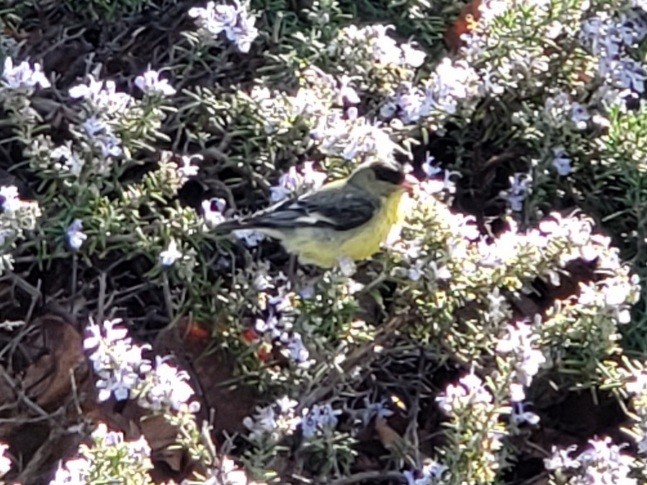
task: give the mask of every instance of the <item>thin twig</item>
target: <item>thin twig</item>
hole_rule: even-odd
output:
[[[103,322],[104,318],[105,305],[106,287],[106,272],[101,272],[99,279],[99,291],[97,305],[97,319],[99,322]]]
[[[415,393],[412,400],[409,416],[411,417],[404,436],[408,436],[409,440],[412,444],[412,448],[414,453],[415,468],[422,468],[422,464],[418,431],[418,423],[420,407],[420,393]],[[424,365],[425,359],[423,355],[420,355],[418,370],[418,376],[424,376]]]
[[[69,368],[70,381],[72,390],[72,396],[77,413],[81,417],[83,412],[80,402],[78,394],[78,389],[75,377],[74,370]]]
[[[48,463],[61,445],[61,438],[66,435],[78,432],[77,430],[67,430],[59,426],[51,429],[46,441],[42,443],[36,452],[16,479],[16,483],[32,483],[34,478],[44,467],[46,463]]]
[[[340,365],[341,371],[335,368],[328,374],[320,386],[304,397],[299,404],[297,411],[307,408],[320,400],[332,390],[340,381],[358,362],[363,361],[364,366],[368,366],[374,359],[378,358],[380,354],[375,353],[374,349],[379,346],[382,346],[388,339],[392,338],[395,331],[407,321],[402,317],[395,317],[380,328],[373,342],[368,343],[354,350],[344,362]]]
[[[9,271],[4,279],[7,278],[13,283],[13,285],[18,287],[27,293],[31,298],[31,302],[23,322],[28,323],[30,320],[36,305],[42,297],[41,288],[42,281],[39,279],[36,287],[27,282],[27,281],[17,274]],[[11,291],[13,296],[15,291],[12,286]],[[16,298],[12,298],[13,301]]]
[[[30,322],[37,303],[41,298],[42,294],[41,291],[42,281],[39,277],[36,288],[38,292],[38,296],[36,297],[32,296],[31,302],[25,317],[24,320],[25,324]]]
[[[78,259],[76,252],[74,252],[73,255],[71,291],[70,308],[70,312],[74,313],[74,303],[76,299],[77,281]]]
[[[58,424],[58,420],[56,419],[61,413],[62,408],[54,413],[48,413],[40,406],[35,402],[29,398],[6,371],[4,367],[0,366],[0,374],[18,397],[26,406],[39,416],[46,419],[52,423]]]
[[[162,275],[163,283],[163,292],[165,304],[167,310],[167,314],[169,319],[169,323],[173,321],[173,316],[172,299],[168,277],[167,273],[163,271]]]

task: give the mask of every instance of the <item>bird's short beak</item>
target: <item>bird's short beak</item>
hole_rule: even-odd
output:
[[[405,175],[404,183],[403,181],[402,186],[407,192],[411,192],[416,185],[418,185],[419,182],[417,178],[410,174]]]

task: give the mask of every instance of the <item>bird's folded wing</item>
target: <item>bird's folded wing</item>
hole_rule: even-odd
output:
[[[253,218],[249,222],[255,225],[269,227],[326,227],[337,230],[349,230],[359,226],[370,220],[378,209],[379,203],[367,194],[351,192],[343,194],[332,194],[327,191],[313,193],[298,199],[284,202],[265,213]]]

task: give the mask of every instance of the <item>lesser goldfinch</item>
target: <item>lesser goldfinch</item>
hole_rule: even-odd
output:
[[[399,221],[401,197],[412,185],[399,164],[380,161],[362,164],[346,178],[328,183],[314,191],[280,203],[246,218],[222,223],[214,228],[217,232],[253,229],[279,240],[288,252],[297,255],[301,263],[327,268],[334,267],[342,258],[357,261],[369,258],[378,251],[394,224]]]

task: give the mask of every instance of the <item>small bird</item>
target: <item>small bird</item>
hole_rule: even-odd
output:
[[[324,268],[331,268],[344,259],[356,261],[367,259],[379,250],[380,246],[386,239],[392,227],[400,218],[402,195],[412,187],[411,178],[405,175],[402,167],[393,162],[373,161],[361,165],[346,178],[328,183],[316,190],[296,198],[281,202],[246,218],[222,223],[213,229],[219,233],[239,230],[255,230],[280,241],[288,252],[297,255],[301,263],[314,265]]]

